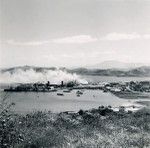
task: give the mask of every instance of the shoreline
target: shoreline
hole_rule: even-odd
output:
[[[140,109],[144,107],[150,107],[150,92],[143,92],[146,91],[150,91],[150,85],[148,89],[148,86],[145,91],[145,86],[144,86],[146,83],[146,86],[150,84],[150,82],[149,81],[131,82],[121,83],[116,82],[118,83],[95,83],[85,84],[87,85],[80,84],[76,86],[73,82],[69,83],[73,86],[70,87],[68,87],[62,82],[62,84],[60,85],[55,85],[53,84],[49,85],[49,82],[45,84],[39,83],[41,84],[20,84],[20,85],[13,88],[13,87],[9,89],[6,89],[6,92],[18,92],[16,93],[23,92],[33,92],[50,93],[55,91],[56,92],[58,91],[57,95],[61,94],[59,95],[66,97],[62,94],[66,93],[70,93],[73,90],[77,90],[78,92],[83,93],[78,90],[100,90],[104,92],[105,93],[109,93],[121,99],[129,100],[129,103],[127,103],[120,106],[124,107],[127,110],[135,111]],[[137,87],[140,83],[140,90],[143,90],[141,91],[134,91],[135,87],[137,90]],[[119,107],[114,107],[114,110],[119,110]],[[77,94],[78,96],[83,95],[81,94]],[[53,86],[53,89],[51,89],[51,86]],[[62,92],[60,93],[59,91],[61,90]],[[35,86],[36,90],[34,88]]]
[[[8,131],[4,138],[4,141],[7,137],[7,144],[10,147],[22,148],[23,147],[42,147],[46,148],[53,147],[63,147],[67,148],[74,147],[109,147],[130,147],[132,144],[135,147],[150,147],[150,126],[149,128],[150,120],[150,110],[144,108],[136,112],[128,111],[124,111],[124,108],[122,108],[118,111],[112,111],[111,107],[99,106],[98,108],[87,110],[80,110],[76,113],[67,111],[67,112],[56,113],[44,111],[43,112],[39,111],[31,112],[25,115],[20,115],[11,113],[9,119],[7,116],[3,116],[3,121],[6,126],[5,130]],[[13,141],[8,137],[13,136]],[[9,115],[9,112],[5,113]]]

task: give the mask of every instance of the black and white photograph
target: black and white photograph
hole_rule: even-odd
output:
[[[150,148],[150,0],[0,0],[0,148]]]

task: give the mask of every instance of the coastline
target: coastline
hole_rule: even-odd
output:
[[[64,98],[68,95],[70,95],[71,98],[73,94],[72,95],[72,91],[76,91],[76,93],[77,97],[79,95],[78,99],[76,98],[73,99],[77,100],[81,100],[82,96],[81,98],[80,96],[85,93],[86,94],[86,91],[84,90],[97,90],[102,91],[107,94],[108,93],[109,93],[115,96],[120,99],[124,99],[129,101],[121,105],[119,105],[123,107],[127,110],[135,111],[140,109],[143,107],[148,107],[149,109],[150,96],[150,92],[148,92],[134,91],[128,88],[131,84],[130,83],[132,82],[121,83],[117,83],[111,82],[109,83],[92,83],[84,85],[77,85],[70,87],[65,86],[65,83],[64,86],[59,85],[55,85],[51,84],[52,86],[56,86],[56,88],[53,88],[51,91],[50,86],[48,90],[44,89],[43,91],[43,86],[47,86],[47,82],[46,84],[39,84],[41,85],[42,85],[42,89],[38,90],[31,89],[35,84],[34,83],[32,87],[32,84],[19,84],[19,86],[16,85],[14,88],[12,87],[10,90],[8,89],[5,90],[9,90],[7,91],[11,93],[12,92],[18,93],[19,92],[24,92],[28,93],[32,92],[32,93],[36,92],[47,93],[53,94],[53,92],[56,92],[55,95],[60,94],[62,97],[57,98],[61,101],[64,100],[65,102]],[[119,110],[119,106],[117,107],[113,105],[111,103],[106,105],[111,105],[114,109],[115,110]],[[95,97],[95,95],[93,91],[93,96],[90,95],[92,100],[95,101],[97,100],[93,100]],[[15,87],[17,88],[19,87],[22,89],[16,90]],[[70,101],[68,97],[66,101]],[[81,93],[82,94],[77,94],[77,92]],[[27,90],[27,88],[31,88],[29,89],[31,90]],[[103,95],[99,97],[105,97]],[[36,84],[36,88],[38,85],[38,84]],[[86,109],[84,108],[80,107],[82,108],[80,109]],[[98,105],[102,105],[104,104],[100,104]],[[93,108],[92,105],[91,108]],[[67,111],[69,109],[68,107]],[[146,81],[142,82],[143,83]],[[138,83],[140,83],[139,81]],[[71,84],[73,84],[72,82]],[[136,83],[133,85],[135,85]],[[86,97],[88,96],[84,96]],[[102,98],[104,99],[106,98]],[[87,101],[89,101],[88,99]],[[72,111],[71,109],[70,111]],[[39,98],[39,95],[38,96]],[[60,99],[61,98],[63,99]]]
[[[13,114],[9,112],[3,115],[3,123],[7,126],[2,130],[7,131],[3,141],[7,141],[7,146],[12,147],[18,148],[27,147],[42,147],[46,148],[53,147],[62,147],[66,148],[75,147],[117,147],[115,148],[124,147],[128,147],[132,146],[137,147],[150,147],[150,126],[149,128],[150,120],[150,110],[145,108],[139,110],[135,112],[130,111],[126,111],[122,108],[118,111],[113,111],[109,105],[109,107],[99,106],[101,107],[89,110],[80,110],[76,113],[67,111],[66,112],[56,113],[44,111],[43,112],[39,111],[31,112],[25,115]],[[13,135],[13,142],[8,138]]]
[[[138,147],[150,147],[150,109],[147,102],[146,102],[145,98],[136,99],[130,99],[124,98],[125,100],[129,100],[129,102],[123,105],[118,107],[108,106],[100,106],[97,108],[93,108],[86,110],[81,109],[75,112],[73,111],[66,111],[57,113],[49,111],[41,111],[37,110],[23,114],[13,112],[10,110],[2,114],[0,111],[2,126],[4,123],[5,127],[0,126],[0,130],[3,130],[6,135],[2,135],[4,141],[7,141],[7,147],[14,147],[18,148],[27,147],[31,148],[32,147],[38,148],[42,147],[46,148],[53,147],[62,147],[66,148],[75,147],[117,147],[115,148],[124,147],[131,147],[129,146]],[[108,94],[117,95],[112,91],[108,90],[106,93],[104,90],[103,94]],[[91,90],[95,89],[95,86],[88,86]],[[8,138],[13,136],[13,142]],[[98,91],[103,91],[103,89],[100,89],[98,85]],[[121,92],[125,97],[127,93]],[[118,96],[116,96],[120,99],[124,99]],[[61,98],[66,96],[60,96]],[[116,92],[119,94],[120,92]],[[79,89],[82,90],[83,88]]]

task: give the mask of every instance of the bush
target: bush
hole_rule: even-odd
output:
[[[113,110],[107,107],[103,108],[99,108],[99,114],[103,116],[107,115],[113,112]]]
[[[1,100],[0,105],[0,147],[2,148],[13,147],[16,142],[19,142],[23,140],[23,138],[21,134],[19,133],[19,129],[17,127],[16,117],[11,110],[11,108],[16,104],[8,102],[8,96],[9,98],[8,94],[5,94]]]
[[[82,116],[84,113],[84,112],[81,108],[78,112],[78,114]]]

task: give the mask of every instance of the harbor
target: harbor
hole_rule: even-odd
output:
[[[11,101],[16,102],[15,110],[18,112],[26,112],[34,110],[50,110],[54,112],[71,111],[77,111],[82,108],[83,109],[88,109],[97,107],[100,105],[106,106],[111,105],[114,109],[118,109],[120,106],[124,106],[126,110],[136,110],[148,104],[141,104],[144,100],[149,102],[150,94],[149,90],[150,88],[149,81],[121,82],[123,83],[115,82],[95,83],[81,84],[74,82],[68,82],[68,83],[61,81],[60,84],[51,84],[49,81],[45,83],[16,84],[18,85],[8,87],[1,92],[3,94],[7,93],[11,96]]]
[[[69,93],[74,89],[81,89],[79,90],[86,89],[96,90],[97,89],[102,90],[105,92],[110,92],[115,94],[120,93],[137,93],[135,92],[142,93],[150,93],[150,81],[139,81],[121,82],[105,82],[99,83],[101,82],[94,83],[82,84],[75,81],[70,81],[66,83],[66,82],[61,81],[60,84],[52,84],[48,81],[45,83],[34,83],[18,84],[15,86],[9,86],[3,90],[6,92],[56,92],[59,90],[63,90],[64,93]],[[81,94],[80,92],[79,94]]]

